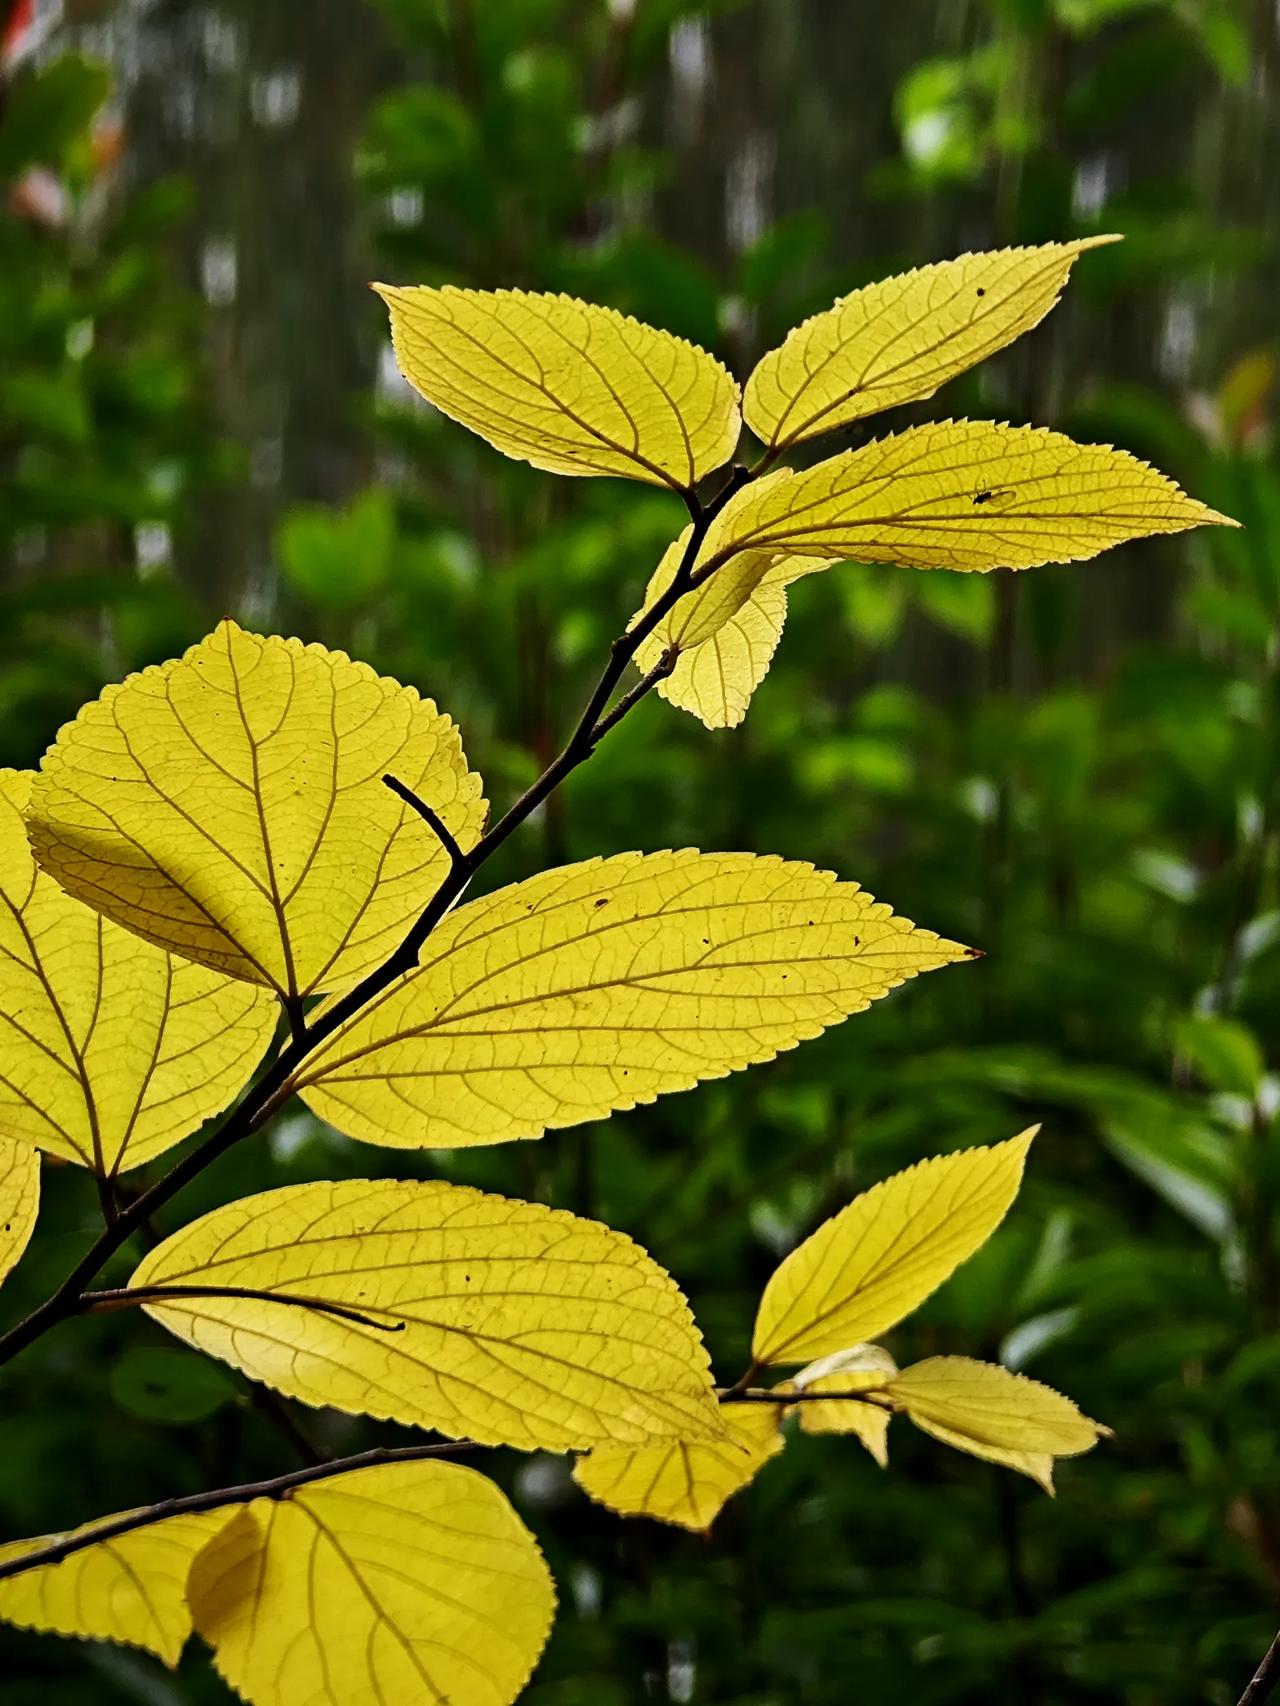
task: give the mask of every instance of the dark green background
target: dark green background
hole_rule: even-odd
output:
[[[1280,47],[1272,7],[1241,0],[640,1],[634,9],[584,0],[162,0],[67,7],[68,19],[8,83],[0,139],[0,762],[30,765],[84,697],[197,639],[221,613],[346,648],[430,694],[457,719],[494,800],[506,803],[548,758],[680,517],[664,498],[625,482],[561,482],[512,463],[409,401],[394,379],[371,278],[564,288],[711,344],[741,373],[797,319],[867,279],[970,248],[1114,229],[1128,242],[1083,259],[1066,304],[1031,338],[902,420],[958,413],[1047,424],[1146,454],[1248,530],[1184,536],[1013,579],[848,566],[800,584],[779,657],[742,730],[717,737],[659,702],[644,705],[488,873],[494,882],[594,852],[673,845],[768,850],[830,866],[988,957],[929,978],[770,1067],[536,1144],[420,1158],[347,1143],[298,1112],[221,1162],[167,1213],[166,1225],[276,1182],[377,1172],[457,1178],[598,1215],[642,1240],[687,1288],[723,1377],[739,1373],[758,1291],[781,1252],[858,1189],[921,1156],[1044,1123],[1021,1202],[994,1242],[890,1342],[901,1360],[940,1350],[999,1357],[1069,1392],[1117,1437],[1060,1472],[1058,1499],[895,1426],[885,1474],[852,1441],[799,1439],[703,1540],[591,1507],[555,1459],[487,1458],[546,1547],[563,1603],[529,1706],[894,1702],[1233,1706],[1280,1613],[1280,1082],[1272,1074],[1280,964],[1276,763],[1280,724],[1280,477],[1274,429],[1280,262]],[[12,1366],[0,1387],[0,1535],[38,1534],[111,1509],[292,1467],[292,1449],[236,1376],[202,1368],[141,1317],[67,1325]],[[226,1701],[195,1642],[176,1680],[144,1657],[0,1631],[3,1706]],[[83,1175],[49,1166],[40,1232],[0,1302],[6,1320],[40,1299],[92,1233],[96,1196]],[[302,1418],[332,1452],[405,1435],[329,1414]],[[62,193],[61,218],[33,217],[33,194],[44,166]]]

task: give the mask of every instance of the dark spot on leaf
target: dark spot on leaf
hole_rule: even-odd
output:
[[[985,490],[975,494],[972,501],[975,506],[986,504],[991,501],[993,494],[990,490]]]
[[[983,297],[986,293],[985,287],[977,287],[976,293],[978,297]]]
[[[608,903],[608,897],[599,897],[594,903],[595,909],[601,907]]]

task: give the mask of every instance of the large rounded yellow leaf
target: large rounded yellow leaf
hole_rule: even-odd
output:
[[[806,438],[901,403],[928,398],[946,381],[987,358],[1039,323],[1056,304],[1076,258],[1087,249],[1118,240],[1110,235],[1073,241],[971,254],[920,268],[856,290],[791,331],[780,347],[766,355],[751,374],[744,392],[744,414],[749,427],[770,448],[781,450]]]
[[[723,1404],[727,1436],[714,1442],[694,1441],[665,1442],[638,1448],[598,1448],[575,1462],[573,1478],[591,1498],[624,1516],[644,1516],[700,1532],[708,1530],[727,1499],[750,1483],[765,1463],[783,1450],[785,1441],[779,1426],[782,1406],[751,1402]]]
[[[138,935],[176,954],[293,997],[350,986],[390,953],[448,868],[447,855],[426,823],[381,781],[392,773],[432,805],[464,849],[479,838],[485,811],[479,778],[468,771],[455,726],[430,701],[336,652],[295,640],[256,637],[225,621],[182,658],[132,676],[84,708],[48,752],[33,791],[29,830],[39,862],[66,890]]]
[[[168,1149],[225,1107],[246,1083],[273,1034],[279,1013],[269,993],[172,957],[80,903],[34,865],[22,818],[32,787],[31,773],[3,771],[0,779],[0,1134],[109,1175],[141,1164]]]
[[[554,1614],[556,1592],[536,1542],[497,1487],[466,1467],[428,1461],[376,1466],[310,1482],[273,1501],[262,1498],[245,1507],[195,1562],[188,1589],[196,1630],[214,1649],[216,1669],[244,1700],[257,1706],[507,1706],[520,1694],[546,1642]]]
[[[961,1357],[934,1357],[913,1365],[892,1378],[884,1389],[896,1405],[923,1431],[964,1452],[1018,1470],[1052,1491],[1051,1465],[1056,1457],[1077,1455],[1089,1450],[1110,1431],[1083,1414],[1073,1402],[1040,1383],[997,1366]]]
[[[963,570],[1017,569],[1088,558],[1125,541],[1215,523],[1236,524],[1183,493],[1176,483],[1128,453],[1103,446],[1081,445],[1054,431],[980,422],[942,422],[915,427],[791,474],[743,487],[713,521],[703,548],[704,561],[724,560],[741,550]]]
[[[40,1174],[39,1152],[27,1144],[0,1138],[0,1282],[6,1278],[23,1254],[36,1224],[39,1204]]]
[[[151,1651],[171,1667],[176,1665],[192,1626],[186,1591],[189,1569],[200,1552],[227,1522],[230,1512],[225,1508],[210,1513],[177,1515],[88,1546],[56,1564],[45,1565],[0,1581],[0,1619],[38,1631],[135,1645]],[[5,1563],[70,1537],[62,1533],[0,1545],[0,1563]],[[115,1518],[105,1518],[70,1532],[77,1536],[89,1534]]]
[[[1015,1198],[1021,1182],[1026,1153],[1036,1127],[996,1146],[974,1148],[926,1160],[872,1187],[831,1218],[786,1257],[770,1278],[761,1301],[754,1330],[752,1356],[759,1365],[809,1362],[878,1336],[916,1308],[991,1236]]]
[[[190,1344],[301,1400],[500,1444],[557,1450],[662,1436],[713,1437],[721,1428],[706,1352],[683,1297],[671,1277],[626,1236],[570,1214],[444,1182],[353,1181],[288,1186],[230,1203],[176,1233],[143,1259],[131,1286],[195,1288],[194,1294],[149,1303],[149,1312]],[[279,1300],[200,1294],[208,1286],[274,1294]],[[335,1314],[303,1306],[305,1301],[336,1306]]]
[[[970,951],[911,925],[857,887],[807,865],[745,854],[703,854],[689,850],[595,860],[551,871],[459,908],[445,919],[425,946],[422,964],[325,1040],[300,1068],[294,1085],[318,1115],[354,1137],[402,1147],[455,1146],[529,1137],[608,1114],[766,1059],[842,1020],[916,974],[962,958]]]
[[[740,433],[737,383],[705,350],[614,311],[555,294],[375,285],[390,310],[393,343],[402,374],[429,402],[510,456],[563,475],[623,475],[680,490],[690,490],[701,477],[730,461]]]

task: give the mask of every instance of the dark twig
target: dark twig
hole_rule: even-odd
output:
[[[408,1323],[402,1320],[391,1322],[379,1321],[356,1309],[339,1303],[282,1292],[239,1287],[192,1284],[155,1284],[84,1292],[80,1299],[83,1313],[100,1313],[167,1299],[200,1298],[224,1298],[257,1301],[294,1306],[355,1323],[380,1332],[391,1333],[403,1331]]]
[[[98,1524],[85,1533],[73,1534],[26,1554],[0,1562],[0,1581],[46,1566],[56,1564],[77,1552],[178,1515],[204,1513],[226,1505],[243,1504],[261,1498],[280,1500],[298,1487],[372,1466],[448,1457],[479,1448],[476,1441],[464,1440],[431,1445],[392,1448],[378,1447],[344,1458],[308,1466],[271,1479],[164,1500]]]
[[[1280,1681],[1280,1632],[1278,1632],[1263,1658],[1256,1672],[1240,1698],[1237,1706],[1260,1706],[1271,1697]]]
[[[770,1404],[789,1407],[796,1404],[823,1402],[857,1402],[879,1409],[896,1409],[888,1394],[873,1390],[834,1392],[814,1392],[800,1391],[781,1393],[776,1390],[746,1390],[730,1389],[717,1394],[720,1404]]]
[[[385,785],[420,816],[432,830],[448,855],[452,867],[456,869],[464,865],[466,856],[443,820],[428,803],[421,798],[409,787],[392,774],[386,774],[381,778]]]

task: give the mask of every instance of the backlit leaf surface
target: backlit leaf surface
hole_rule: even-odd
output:
[[[197,1560],[188,1585],[195,1627],[213,1649],[218,1673],[253,1706],[508,1706],[520,1693],[545,1645],[556,1606],[554,1587],[536,1542],[500,1491],[488,1479],[463,1466],[426,1461],[374,1466],[302,1485],[277,1500],[259,1499],[244,1508]]]
[[[1109,235],[1075,241],[971,254],[926,266],[855,291],[792,330],[779,348],[766,355],[751,374],[743,394],[746,423],[767,446],[779,449],[894,405],[931,397],[941,384],[996,352],[1037,324],[1056,304],[1076,257],[1086,249],[1117,240]]]
[[[909,977],[965,956],[969,951],[902,920],[856,886],[802,864],[743,854],[704,854],[690,851],[623,855],[556,869],[457,909],[426,943],[422,964],[326,1040],[300,1069],[296,1084],[313,1111],[353,1137],[405,1147],[454,1146],[529,1137],[594,1118],[766,1059],[858,1011]]]
[[[641,1515],[701,1532],[707,1530],[729,1497],[747,1485],[770,1459],[782,1451],[785,1442],[779,1427],[782,1406],[753,1403],[727,1403],[722,1406],[728,1431],[722,1440],[666,1442],[634,1449],[601,1447],[575,1462],[573,1477],[592,1499],[625,1516]]]
[[[997,1366],[961,1357],[934,1357],[913,1365],[891,1379],[885,1389],[895,1403],[921,1430],[964,1452],[1018,1470],[1052,1491],[1052,1462],[1055,1457],[1077,1455],[1091,1449],[1109,1431],[1083,1414],[1073,1402],[1040,1383]]]
[[[670,647],[678,652],[674,670],[659,682],[657,692],[669,702],[695,715],[710,728],[737,726],[744,716],[754,690],[766,674],[780,638],[786,614],[786,587],[795,579],[826,567],[826,563],[809,558],[748,551],[733,555],[700,586],[684,596],[637,649],[635,662],[642,674],[654,668]],[[646,590],[644,609],[648,609],[667,589],[685,553],[692,529],[687,529],[666,551]]]
[[[149,941],[220,971],[294,996],[346,987],[387,956],[447,870],[447,856],[427,824],[380,780],[391,772],[433,806],[464,848],[479,838],[485,810],[479,778],[468,771],[455,726],[431,702],[343,655],[295,640],[255,636],[227,621],[184,656],[108,688],[61,731],[33,788],[30,834],[40,863],[69,892]]]
[[[721,1427],[704,1346],[684,1300],[672,1279],[628,1237],[574,1215],[448,1183],[358,1180],[284,1187],[222,1206],[165,1241],[137,1268],[132,1285],[236,1287],[345,1306],[392,1331],[281,1301],[199,1296],[150,1303],[148,1312],[192,1345],[299,1399],[499,1444],[555,1450],[676,1435],[713,1437]]]
[[[707,562],[744,550],[964,570],[1017,569],[1088,558],[1127,540],[1230,520],[1184,494],[1174,482],[1124,451],[1077,443],[1054,431],[981,422],[940,422],[916,427],[826,460],[805,471],[746,486],[730,500],[709,529],[702,554]]]
[[[890,1177],[853,1200],[788,1255],[772,1275],[761,1300],[753,1340],[752,1356],[759,1364],[794,1363],[831,1355],[856,1342],[873,1339],[915,1309],[991,1236],[1015,1198],[1021,1182],[1026,1153],[1036,1127],[1006,1142],[932,1158]]]
[[[40,1166],[39,1152],[26,1144],[0,1138],[0,1281],[7,1277],[24,1252],[35,1226],[39,1208]]]
[[[390,310],[394,349],[403,375],[429,402],[510,456],[564,475],[621,475],[684,490],[731,458],[740,432],[738,387],[726,369],[702,349],[615,311],[554,294],[375,285]]]
[[[835,1394],[880,1391],[897,1371],[893,1358],[881,1347],[865,1343],[817,1360],[786,1384],[790,1389],[810,1396],[793,1408],[802,1430],[812,1434],[855,1435],[881,1467],[888,1465],[887,1433],[893,1410],[878,1403],[825,1396]]]
[[[136,1166],[163,1152],[223,1109],[245,1085],[273,1034],[279,1011],[269,994],[169,955],[90,909],[35,867],[22,818],[32,789],[31,773],[4,771],[0,773],[0,1133],[108,1175]]]
[[[42,1566],[0,1582],[0,1618],[22,1627],[81,1638],[107,1640],[146,1648],[174,1667],[192,1626],[186,1595],[187,1574],[200,1551],[227,1522],[229,1513],[224,1509],[210,1513],[174,1516],[84,1548],[56,1564]],[[7,1562],[68,1536],[50,1535],[0,1546],[0,1562]],[[79,1535],[91,1532],[109,1517],[71,1532]]]

